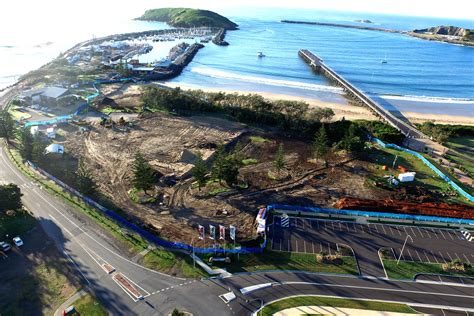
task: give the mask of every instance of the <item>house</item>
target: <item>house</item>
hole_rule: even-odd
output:
[[[50,139],[54,139],[56,136],[56,132],[55,127],[39,126],[32,126],[30,129],[31,134],[34,136],[38,135],[40,133],[45,135]]]
[[[49,86],[51,87],[46,87],[42,88],[29,90],[22,93],[20,97],[22,100],[32,105],[44,105],[53,106],[57,105],[57,101],[61,98],[69,94],[69,90],[61,87]]]
[[[64,154],[64,146],[59,144],[55,144],[53,143],[46,147],[45,151],[47,155],[48,154],[52,153],[55,154],[60,154],[60,155]]]

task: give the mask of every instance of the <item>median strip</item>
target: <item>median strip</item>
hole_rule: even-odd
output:
[[[113,280],[120,286],[129,294],[134,298],[137,300],[139,300],[143,299],[143,295],[137,289],[123,274],[119,273],[112,275]]]

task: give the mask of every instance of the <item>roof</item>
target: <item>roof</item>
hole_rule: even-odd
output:
[[[156,68],[152,67],[134,67],[133,70],[136,71],[152,71]]]
[[[59,87],[46,87],[42,95],[43,96],[56,99],[62,96],[68,92],[68,89],[63,88]]]
[[[50,144],[50,145],[45,148],[47,149],[45,149],[47,153],[64,153],[64,146],[63,146],[59,144]]]

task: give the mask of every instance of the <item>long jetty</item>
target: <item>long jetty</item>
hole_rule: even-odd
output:
[[[362,105],[367,106],[374,114],[382,119],[405,135],[406,137],[415,138],[429,138],[414,127],[403,121],[384,108],[384,107],[368,96],[345,79],[324,63],[323,60],[308,50],[304,49],[299,51],[299,56],[316,71],[324,75],[338,85],[342,87],[346,94]]]

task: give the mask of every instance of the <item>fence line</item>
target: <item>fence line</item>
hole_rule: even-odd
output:
[[[470,201],[474,203],[474,197],[468,193],[443,173],[427,159],[419,153],[409,149],[399,146],[395,144],[387,144],[377,138],[372,138],[372,141],[384,148],[390,148],[405,152],[420,159],[421,161],[431,169],[461,195]]]
[[[212,247],[206,248],[200,248],[196,247],[194,248],[190,245],[184,243],[167,241],[132,223],[123,217],[108,209],[93,200],[89,198],[42,169],[27,160],[27,164],[35,170],[52,181],[71,194],[79,198],[88,205],[91,206],[100,211],[105,215],[117,223],[135,232],[148,241],[156,244],[162,247],[190,251],[203,254],[208,253],[261,253],[266,246],[266,237],[260,247],[249,248],[245,247],[233,249],[213,248]]]
[[[474,220],[466,219],[432,216],[392,213],[374,212],[355,210],[343,210],[330,208],[318,207],[295,206],[289,205],[274,204],[267,207],[268,210],[279,210],[286,211],[305,212],[318,213],[332,215],[357,216],[368,217],[374,217],[394,219],[412,220],[416,221],[435,222],[463,225],[474,225]]]

